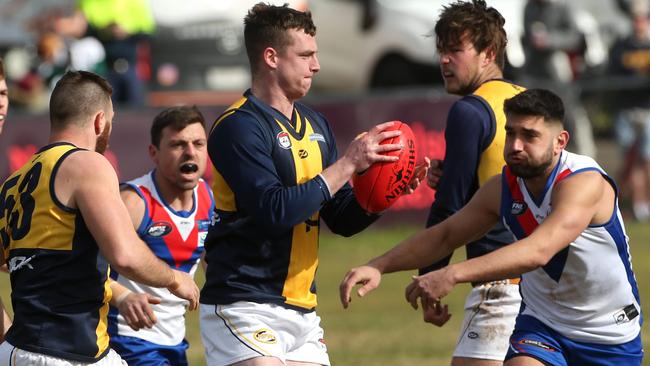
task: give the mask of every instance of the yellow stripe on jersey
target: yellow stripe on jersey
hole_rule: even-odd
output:
[[[232,114],[246,102],[248,98],[246,97],[241,97],[241,98],[228,107],[224,113],[214,122],[210,130],[210,134],[214,128],[224,119],[230,115]]]
[[[107,280],[104,284],[104,295],[103,304],[99,310],[99,321],[96,330],[98,351],[95,357],[99,357],[109,346],[109,336],[107,330],[108,322],[109,302],[112,297],[112,291],[110,285],[111,281],[109,278],[110,270],[108,270],[107,276]]]
[[[236,212],[236,205],[235,196],[228,184],[220,173],[213,167],[213,179],[212,188],[213,192],[217,192],[219,193],[214,195],[215,204],[215,208],[219,210],[231,212]]]
[[[282,294],[286,299],[286,304],[307,308],[312,308],[316,306],[316,295],[310,291],[318,265],[318,227],[319,213],[317,212],[306,222],[300,223],[293,228],[292,246],[287,277],[285,281]],[[321,151],[317,140],[311,141],[309,137],[314,133],[311,123],[306,119],[301,119],[296,110],[296,126],[304,123],[305,132],[302,139],[298,140],[290,133],[288,134],[291,142],[297,184],[303,184],[323,171]],[[280,122],[276,121],[284,131],[288,132]]]
[[[505,142],[505,123],[506,119],[503,105],[505,100],[514,96],[525,90],[523,87],[507,82],[499,80],[493,80],[482,84],[473,94],[480,97],[488,103],[494,114],[495,120],[495,135],[491,143],[483,152],[480,159],[478,170],[478,174],[479,186],[481,186],[489,179],[495,175],[501,174],[502,169],[505,164],[503,153]]]
[[[219,210],[234,212],[236,211],[236,204],[234,194],[222,175],[214,167],[212,168],[213,178],[212,188],[213,192],[219,192],[219,194],[215,196],[215,208]],[[248,97],[242,97],[230,106],[228,108],[215,122],[211,128],[210,134],[218,124],[227,117],[231,115],[247,101]]]

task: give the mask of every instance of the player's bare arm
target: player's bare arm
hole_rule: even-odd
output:
[[[374,259],[363,266],[351,269],[345,276],[340,286],[340,300],[346,309],[351,299],[350,294],[356,283],[363,286],[356,292],[360,297],[375,289],[379,285],[382,274],[419,268],[440,259],[451,253],[457,248],[482,236],[497,222],[499,213],[501,178],[497,176],[485,184],[465,207],[441,223],[419,232],[399,244],[381,256]]]
[[[530,236],[486,255],[451,265],[446,268],[416,277],[406,290],[406,297],[413,307],[417,307],[417,301],[420,297],[423,303],[430,304],[447,295],[457,283],[490,281],[495,279],[515,277],[545,265],[551,260],[553,256],[566,247],[580,235],[589,224],[603,224],[611,217],[614,205],[614,191],[599,172],[592,171],[577,174],[564,180],[554,188],[552,205],[553,210]]]
[[[371,164],[378,162],[394,162],[400,159],[396,156],[391,156],[383,155],[382,153],[401,149],[403,147],[397,144],[388,144],[380,145],[380,142],[388,138],[399,136],[401,132],[397,130],[381,132],[385,129],[393,125],[393,122],[385,122],[374,127],[367,132],[360,135],[350,143],[343,157],[330,166],[325,169],[321,174],[327,183],[332,195],[340,189],[344,184],[350,180],[353,173],[363,171],[368,168]]]
[[[143,200],[136,191],[129,187],[123,187],[120,191],[120,196],[129,214],[132,223],[132,227],[137,230],[137,229],[141,223],[145,213],[145,204]]]
[[[111,305],[118,309],[128,325],[136,331],[143,328],[152,328],[157,321],[156,317],[151,304],[159,304],[162,299],[146,293],[135,293],[115,281],[111,281],[111,288],[113,295],[111,301]],[[141,222],[145,212],[145,205],[141,197],[131,188],[125,187],[120,191],[120,195],[126,207],[131,219],[134,229],[137,229]]]
[[[137,236],[127,211],[119,196],[119,186],[116,174],[109,162],[100,154],[89,151],[79,151],[68,156],[61,164],[54,183],[56,197],[66,206],[80,209],[88,228],[106,259],[122,274],[139,282],[153,286],[166,287],[174,294],[189,301],[191,310],[198,307],[198,289],[192,278],[185,273],[173,270],[155,256]],[[86,174],[90,170],[94,174]]]

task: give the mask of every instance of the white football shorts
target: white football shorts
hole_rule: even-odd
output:
[[[320,317],[314,312],[305,313],[272,304],[262,304],[251,302],[236,302],[228,305],[200,305],[200,319],[201,335],[208,366],[225,366],[252,358],[265,356],[276,357],[286,364],[287,361],[304,362],[329,366],[330,362],[323,336],[323,330],[320,326]]]
[[[519,285],[503,283],[506,281],[497,281],[473,287],[466,300],[463,323],[456,348],[453,356],[471,358],[503,361],[509,346],[509,339],[514,328],[516,318],[520,309],[521,297],[519,291]]]
[[[5,341],[0,346],[0,366],[127,366],[127,363],[112,349],[99,361],[92,363],[88,363],[68,360],[43,354],[28,351],[17,348]]]

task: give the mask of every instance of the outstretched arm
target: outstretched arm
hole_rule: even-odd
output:
[[[613,188],[607,183],[599,172],[588,171],[567,178],[554,188],[552,204],[553,210],[531,235],[514,243],[482,256],[451,265],[447,268],[414,278],[413,282],[407,287],[406,297],[413,307],[417,309],[417,299],[421,297],[423,304],[432,304],[448,294],[457,283],[489,281],[494,279],[515,277],[546,265],[554,255],[569,245],[591,224],[600,224],[606,222],[611,216],[615,198]]]
[[[455,249],[485,234],[498,220],[500,196],[500,185],[501,179],[498,175],[480,189],[470,202],[462,209],[441,223],[418,233],[407,239],[381,256],[374,259],[364,266],[351,269],[344,278],[340,286],[340,295],[342,304],[346,309],[351,299],[350,295],[352,288],[357,284],[363,285],[357,292],[359,296],[363,296],[378,286],[382,274],[418,268],[422,267],[449,254]]]

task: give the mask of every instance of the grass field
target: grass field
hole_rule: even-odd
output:
[[[321,261],[318,273],[319,307],[318,312],[323,319],[322,325],[324,329],[332,363],[336,366],[388,366],[425,365],[429,366],[448,365],[461,322],[464,299],[469,287],[465,285],[457,286],[447,299],[453,315],[449,323],[440,329],[422,322],[420,311],[413,311],[403,298],[404,288],[408,283],[411,273],[392,274],[384,277],[381,287],[364,299],[354,298],[349,310],[343,310],[338,300],[338,286],[342,277],[350,267],[360,264],[392,247],[398,241],[414,232],[417,228],[393,228],[389,229],[371,229],[352,238],[341,238],[326,234],[322,236],[320,254]],[[634,268],[641,292],[644,313],[649,315],[650,284],[650,225],[631,223],[626,226],[630,236]],[[189,356],[191,365],[204,365],[196,311],[188,315],[188,339],[191,345]],[[9,285],[8,276],[1,276],[0,293],[5,300],[9,298]],[[643,326],[644,348],[648,349],[650,334],[648,327]],[[199,273],[196,278],[202,283],[203,274]],[[464,253],[458,253],[455,258],[462,259]],[[647,359],[643,365],[650,365]]]

